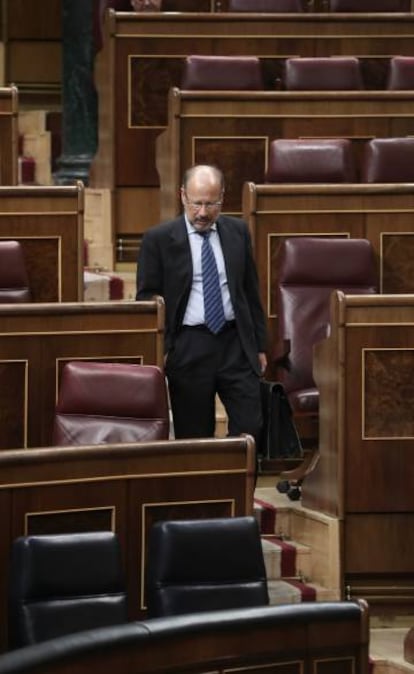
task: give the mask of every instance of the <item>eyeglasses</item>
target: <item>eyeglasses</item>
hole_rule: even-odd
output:
[[[207,211],[211,211],[218,208],[222,206],[222,201],[208,202],[192,201],[188,199],[187,195],[185,195],[185,200],[188,206],[189,206],[195,211],[200,211],[204,207]]]

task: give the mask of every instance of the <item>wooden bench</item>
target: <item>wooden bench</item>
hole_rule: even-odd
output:
[[[17,239],[22,245],[34,302],[44,302],[79,301],[83,299],[84,188],[81,182],[74,186],[62,187],[55,186],[51,187],[26,186],[0,187],[0,239]]]
[[[221,166],[226,178],[225,212],[241,215],[242,186],[245,181],[263,183],[266,175],[269,143],[276,138],[307,138],[346,137],[354,141],[356,160],[364,142],[374,137],[406,136],[414,134],[414,112],[410,110],[414,94],[408,91],[343,91],[307,92],[267,91],[262,92],[184,91],[174,87],[170,92],[168,102],[168,124],[166,130],[157,138],[156,157],[161,186],[161,219],[167,219],[176,215],[181,209],[179,190],[184,170],[195,163],[212,163]]]
[[[410,184],[295,185],[255,184],[248,181],[243,188],[243,216],[248,223],[252,237],[256,262],[258,270],[261,297],[267,314],[271,345],[277,333],[275,289],[278,271],[278,252],[282,239],[291,236],[341,236],[353,238],[365,238],[371,241],[378,260],[378,282],[381,293],[414,293],[414,280],[411,270],[414,263],[414,238],[413,231],[414,203],[414,185]]]
[[[11,305],[0,305],[0,449],[46,446],[51,444],[52,425],[61,369],[66,361],[80,359],[130,362],[163,366],[163,342],[164,308],[163,302],[160,297],[157,301],[143,302],[126,302],[122,301],[79,303],[62,303]]]
[[[145,615],[145,600],[144,585],[147,537],[152,523],[159,519],[209,517],[228,517],[252,514],[255,464],[254,440],[249,437],[238,438],[189,440],[61,448],[43,448],[0,452],[0,504],[2,515],[0,527],[0,649],[5,650],[7,631],[7,590],[10,546],[15,537],[28,534],[63,533],[98,530],[114,530],[119,536],[127,582],[130,620]]]
[[[414,367],[414,295],[345,295],[337,290],[331,298],[331,336],[315,347],[314,374],[320,395],[320,457],[315,469],[306,478],[302,486],[302,506],[323,512],[340,520],[341,550],[339,573],[344,597],[363,597],[369,602],[371,615],[403,615],[409,613],[414,601],[414,572],[411,553],[414,543],[413,463],[414,435],[412,374]]]
[[[167,100],[169,88],[180,85],[184,57],[193,54],[256,55],[264,61],[272,81],[284,58],[297,55],[308,56],[353,55],[380,60],[396,54],[414,55],[414,14],[350,14],[310,13],[283,15],[213,13],[163,13],[157,14],[112,12],[107,15],[103,48],[98,56],[96,66],[96,82],[99,98],[99,147],[91,172],[91,186],[113,190],[114,232],[125,241],[136,238],[159,220],[159,179],[156,167],[155,152],[156,139],[167,125]],[[131,260],[135,260],[136,249],[131,252]]]

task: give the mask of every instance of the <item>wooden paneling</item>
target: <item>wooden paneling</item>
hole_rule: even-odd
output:
[[[412,382],[414,343],[414,295],[347,296],[336,291],[331,300],[331,333],[328,339],[318,344],[315,350],[314,376],[320,395],[320,457],[315,469],[302,484],[302,503],[306,507],[323,511],[342,520],[342,551],[341,576],[344,595],[361,596],[369,600],[372,612],[407,611],[414,599],[414,574],[412,562],[412,551],[414,544],[414,469],[412,458],[414,447],[414,432],[412,420],[414,393]]]
[[[66,361],[80,359],[130,362],[163,365],[163,327],[164,323],[163,304],[161,300],[150,302],[54,303],[46,304],[0,305],[0,428],[0,449],[45,446],[50,445],[55,406],[61,369]]]
[[[30,533],[65,533],[90,530],[114,530],[120,538],[126,575],[130,618],[135,620],[145,612],[143,584],[145,573],[145,553],[149,528],[154,521],[163,518],[239,516],[252,514],[254,479],[254,444],[251,437],[218,440],[169,441],[88,447],[38,449],[0,452],[0,504],[2,508],[0,574],[3,590],[7,587],[9,556],[12,539]],[[7,591],[0,592],[0,649],[5,649],[7,634]]]
[[[243,216],[248,222],[252,237],[259,277],[260,291],[268,320],[270,343],[274,343],[277,332],[276,299],[275,291],[277,282],[279,249],[282,239],[291,236],[342,236],[352,238],[366,238],[372,242],[378,265],[378,282],[380,291],[384,293],[414,293],[414,278],[412,272],[414,261],[414,236],[413,231],[414,203],[414,184],[390,185],[381,184],[341,185],[257,185],[246,182],[243,192]]]
[[[0,187],[0,239],[15,239],[21,243],[29,276],[33,302],[42,302],[79,301],[83,299],[83,250],[84,228],[84,189],[81,182],[75,186],[63,187],[28,187],[24,186],[8,187]]]
[[[408,14],[369,15],[319,14],[275,15],[215,13],[139,14],[110,12],[105,27],[104,46],[97,59],[96,80],[100,103],[99,136],[99,149],[95,159],[91,177],[91,186],[108,187],[116,192],[122,187],[150,189],[159,186],[155,157],[155,141],[167,124],[167,97],[171,86],[179,86],[184,56],[193,54],[258,55],[266,64],[271,74],[282,59],[294,55],[310,56],[353,55],[380,60],[395,54],[414,54],[414,15]],[[115,229],[118,234],[143,231],[154,224],[153,215],[147,216],[143,207],[138,209],[138,216],[130,212],[130,219],[115,222]],[[137,191],[137,202],[142,197]],[[122,205],[118,204],[118,211],[122,210]]]
[[[4,16],[3,40],[5,44],[5,83],[14,83],[19,88],[21,99],[44,101],[58,103],[58,93],[60,89],[62,56],[61,51],[61,0],[44,0],[40,3],[36,3],[31,0],[3,0]]]
[[[166,130],[157,138],[156,157],[161,186],[161,219],[174,217],[180,211],[179,188],[184,170],[193,163],[212,163],[221,166],[226,178],[226,194],[223,211],[241,215],[242,186],[245,181],[263,183],[266,176],[269,143],[276,138],[313,138],[340,137],[353,139],[355,149],[355,157],[357,164],[364,141],[374,137],[406,136],[414,134],[414,112],[411,108],[414,97],[412,92],[371,91],[351,92],[209,92],[184,91],[174,88],[170,92],[168,103],[168,124]]]
[[[0,185],[17,185],[18,179],[18,89],[14,86],[0,88],[0,145],[1,149],[0,156]]]

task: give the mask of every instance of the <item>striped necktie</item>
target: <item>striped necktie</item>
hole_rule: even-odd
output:
[[[223,305],[217,266],[213,250],[209,238],[211,232],[198,232],[203,238],[201,256],[202,279],[204,303],[204,316],[205,324],[213,334],[217,334],[223,327],[226,322]]]

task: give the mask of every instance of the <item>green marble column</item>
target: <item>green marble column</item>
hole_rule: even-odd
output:
[[[62,61],[63,65],[62,80],[62,153],[58,161],[58,169],[54,176],[54,184],[72,184],[79,179],[88,185],[90,164],[97,148],[97,96],[94,84],[93,71],[94,55],[95,51],[93,25],[94,0],[62,0]]]

